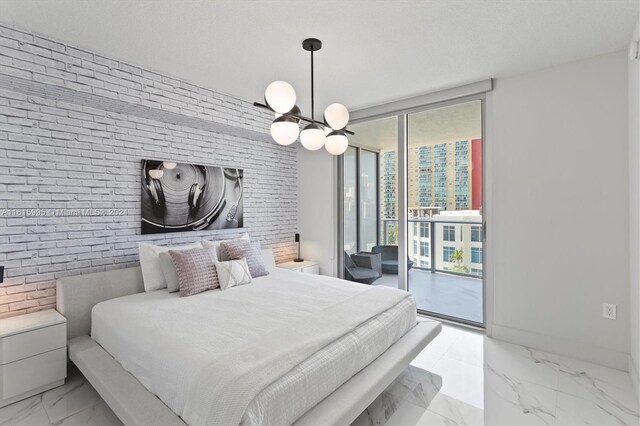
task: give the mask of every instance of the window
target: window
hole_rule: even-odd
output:
[[[480,226],[472,226],[471,229],[471,241],[474,242],[482,242],[483,235],[482,232],[482,227]]]
[[[475,268],[471,268],[471,273],[472,275],[481,276],[483,275],[482,269]]]
[[[443,261],[446,262],[450,262],[450,257],[454,254],[455,250],[455,248],[453,247],[443,247]]]
[[[421,244],[421,255],[424,257],[429,257],[430,255],[430,253],[429,242],[422,241]]]
[[[420,237],[423,238],[429,238],[429,223],[421,223],[420,226]]]
[[[446,241],[455,241],[455,227],[453,226],[449,226],[445,225],[444,227],[443,225],[443,240]]]
[[[482,248],[475,247],[471,247],[471,259],[472,263],[482,263],[483,261],[483,255]]]

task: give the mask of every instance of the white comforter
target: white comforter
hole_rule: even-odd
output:
[[[224,406],[216,405],[217,401],[194,401],[194,389],[207,389],[203,376],[215,377],[215,370],[224,371],[225,366],[212,364],[212,360],[233,364],[234,354],[243,354],[266,334],[311,320],[323,311],[331,312],[333,307],[372,288],[334,279],[276,269],[267,277],[256,279],[253,284],[224,291],[212,291],[186,298],[180,298],[163,290],[110,300],[95,306],[92,315],[92,337],[109,352],[144,385],[187,422],[198,423],[218,419],[238,419],[234,417],[217,416],[210,408],[226,410]],[[240,422],[267,424],[292,422],[378,356],[415,324],[415,303],[402,292],[383,293],[382,298],[398,298],[393,301],[379,301],[379,315],[368,321],[369,314],[360,314],[361,318],[338,333],[344,336],[333,336],[334,341],[300,363],[296,360],[292,370],[280,377],[264,389],[255,389],[250,392],[253,396]],[[309,386],[299,374],[313,376],[314,368],[324,372],[322,380]],[[285,389],[297,387],[307,392],[287,393]],[[365,321],[356,330],[353,324],[359,321]],[[357,351],[351,343],[359,344]],[[287,398],[277,397],[284,393]],[[336,370],[336,374],[325,373]]]

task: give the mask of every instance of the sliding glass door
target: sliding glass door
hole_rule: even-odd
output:
[[[344,249],[349,255],[358,252],[358,205],[357,184],[358,180],[357,167],[357,158],[358,150],[351,145],[343,155],[343,211]]]
[[[344,249],[349,255],[361,251],[371,251],[378,243],[378,205],[378,153],[364,148],[349,146],[343,157],[343,199]]]
[[[408,289],[414,296],[420,310],[430,314],[482,326],[484,321],[483,304],[483,243],[482,100],[474,100],[408,114],[407,121],[408,133],[407,162],[407,250],[410,259],[408,275]]]
[[[384,249],[384,245],[391,245],[385,249],[397,252],[397,162],[395,149],[397,141],[397,119],[393,117],[354,125],[350,128],[356,133],[350,139],[350,146],[342,158],[343,240],[344,260],[350,264],[351,255],[378,252]],[[384,283],[395,288],[398,284],[396,276],[383,280],[382,267],[376,268],[379,276],[371,272],[360,270],[362,276],[373,276],[360,281],[372,281],[376,284]],[[353,278],[347,269],[349,265],[345,264],[344,277]],[[362,267],[371,266],[359,263]]]
[[[479,326],[484,326],[484,299],[483,140],[483,96],[448,102],[402,112],[385,118],[359,122],[352,126],[355,133],[341,162],[344,231],[342,237],[345,265],[369,253],[379,254],[382,264],[379,276],[366,283],[407,289],[414,295],[420,312],[434,316]],[[400,258],[399,252],[404,252],[405,259]]]
[[[359,228],[359,250],[369,252],[378,244],[378,182],[378,153],[363,148],[359,148],[359,180],[358,184],[359,206],[358,224]]]

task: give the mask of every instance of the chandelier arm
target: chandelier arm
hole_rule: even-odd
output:
[[[316,121],[301,115],[289,112],[281,115],[289,116],[309,123],[313,123],[318,124],[324,126],[328,126],[328,124],[322,121]],[[257,102],[253,102],[253,106],[265,109],[274,112],[270,107],[264,104]],[[345,133],[351,135],[355,135],[355,133],[346,129],[342,129]]]

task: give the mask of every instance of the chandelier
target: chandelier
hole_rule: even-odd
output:
[[[349,112],[344,105],[337,103],[330,104],[324,111],[323,121],[316,121],[314,113],[314,52],[321,49],[322,45],[320,40],[314,38],[304,39],[302,45],[303,49],[310,52],[311,58],[311,118],[302,116],[300,109],[296,104],[296,94],[294,89],[289,83],[282,81],[275,81],[269,84],[264,93],[265,105],[254,101],[254,106],[268,109],[275,113],[275,119],[271,125],[270,131],[273,138],[279,145],[289,145],[295,142],[299,136],[301,144],[308,150],[315,151],[324,147],[331,155],[340,155],[344,153],[348,146],[347,134],[353,135],[354,133],[346,129],[349,119]],[[299,125],[300,120],[308,123],[301,132]]]

